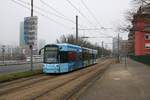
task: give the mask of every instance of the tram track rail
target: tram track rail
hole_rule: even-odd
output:
[[[9,86],[11,87],[11,83],[10,85],[7,85],[0,91],[0,100],[4,100],[3,99],[7,100],[11,99],[16,100],[33,100],[48,97],[47,95],[51,95],[57,93],[58,90],[65,88],[63,87],[67,87],[68,84],[72,84],[75,81],[80,81],[80,78],[87,77],[83,82],[84,83],[90,81],[93,76],[94,78],[94,75],[98,75],[99,74],[99,70],[98,72],[96,71],[95,73],[96,66],[98,65],[93,65],[95,66],[85,68],[81,70],[75,71],[71,73],[66,74],[55,77],[53,76],[54,77],[49,76],[51,77],[40,78],[42,79],[39,78],[34,81],[31,81],[35,79],[31,79],[24,81],[28,83],[26,83],[22,82],[25,84],[21,86],[21,85],[15,88],[9,89],[3,89]],[[107,61],[103,61],[97,66],[101,66],[100,67],[109,62]],[[67,99],[73,96],[71,95],[69,96],[65,94],[64,93],[65,97],[61,96],[60,97]],[[82,87],[78,87],[78,89],[74,89],[73,91],[77,91]],[[57,95],[56,98],[55,98],[51,100],[57,99]],[[16,85],[15,81],[13,85]],[[73,94],[75,93],[71,93],[69,94]],[[101,71],[103,71],[102,68]]]
[[[68,80],[65,82],[51,89],[46,91],[40,95],[39,95],[35,97],[30,98],[33,100],[38,99],[38,98],[43,96],[50,92],[55,90],[73,81],[77,79],[82,76],[86,75],[88,73],[92,72],[94,69],[90,70],[87,71],[87,72],[80,74],[69,80]]]
[[[71,97],[73,97],[73,95],[79,91],[89,80],[90,82],[92,78],[97,76],[98,74],[102,74],[106,68],[100,68],[99,70],[95,71],[96,70],[91,70],[86,73],[83,74],[78,77],[75,78],[69,81],[64,83],[65,84],[60,84],[62,85],[58,86],[55,88],[44,93],[42,94],[44,95],[41,95],[35,98],[32,98],[32,100],[40,100],[44,99],[44,100],[49,98],[50,96],[52,100],[70,100]],[[67,87],[70,86],[70,89],[67,90],[67,89],[61,92],[59,92],[65,88],[69,88]],[[100,65],[102,66],[107,62],[105,62]],[[59,93],[59,95],[56,94]],[[105,66],[107,66],[106,64]],[[75,83],[77,84],[74,84]]]
[[[21,80],[23,79],[19,80],[15,81],[16,82],[11,82],[7,84],[2,84],[0,87],[0,95],[1,95],[12,92],[23,87],[25,87],[36,83],[37,82],[48,80],[49,80],[56,77],[57,76],[48,76],[42,75],[39,75],[25,79]]]
[[[43,74],[40,74],[32,76],[19,79],[13,80],[14,81],[2,82],[0,84],[0,88],[11,85],[16,83],[21,82],[27,81],[33,79],[37,77],[43,76]]]

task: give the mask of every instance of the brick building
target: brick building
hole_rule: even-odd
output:
[[[128,44],[130,51],[131,52],[132,52],[137,56],[150,55],[150,6],[145,6],[147,7],[140,8],[137,13],[136,15],[135,13],[133,20],[132,25],[133,23],[133,30],[132,28],[128,36],[129,37],[128,40],[129,38],[128,42],[129,40]]]

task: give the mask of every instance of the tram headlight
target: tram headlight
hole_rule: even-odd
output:
[[[43,66],[43,68],[46,68],[46,66]]]

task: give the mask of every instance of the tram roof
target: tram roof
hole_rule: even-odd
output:
[[[84,47],[79,46],[77,45],[66,43],[59,43],[55,44],[49,44],[45,46],[49,46],[54,45],[61,47],[72,47],[80,49],[84,49],[92,52],[92,51],[96,53],[97,51],[97,50]]]
[[[55,45],[62,46],[69,46],[79,48],[81,48],[81,46],[71,44],[67,43],[59,43]]]

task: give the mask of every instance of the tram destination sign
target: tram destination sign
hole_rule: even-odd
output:
[[[36,44],[37,38],[37,27],[38,21],[36,20],[38,20],[37,16],[32,16],[34,17],[25,17],[24,20],[24,36],[25,44],[28,45],[32,45]]]

